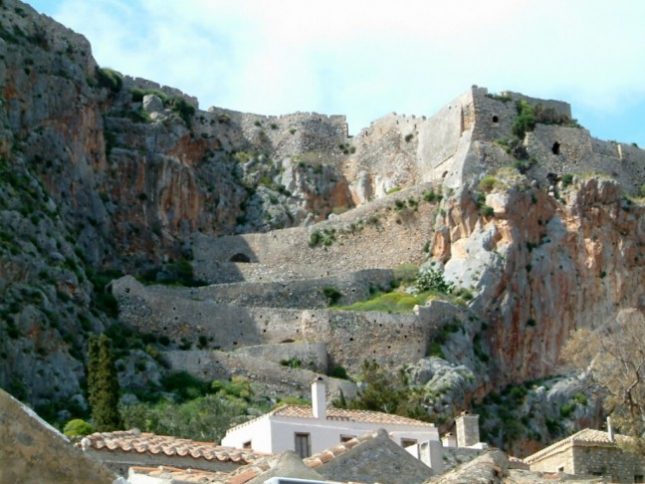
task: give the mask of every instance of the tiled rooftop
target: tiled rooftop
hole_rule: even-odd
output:
[[[162,454],[166,456],[188,457],[209,461],[232,462],[242,465],[252,463],[263,457],[265,455],[251,451],[219,446],[212,442],[202,442],[170,436],[163,436],[134,430],[99,433],[91,434],[82,439],[80,445],[83,450],[90,449],[101,451],[112,451],[135,452],[141,454]]]
[[[531,455],[525,458],[523,462],[532,463],[557,450],[570,445],[576,445],[588,447],[598,446],[602,447],[615,445],[610,440],[607,432],[599,430],[586,428]],[[623,441],[631,439],[625,435],[615,434],[615,441]]]
[[[380,435],[388,435],[383,429],[371,432],[338,444],[338,445],[315,454],[307,458],[303,459],[303,461],[307,466],[315,469],[329,462],[335,458],[346,453],[353,448],[362,443],[375,438]]]
[[[334,421],[358,422],[385,425],[405,425],[429,428],[434,428],[434,424],[397,415],[380,412],[364,410],[351,410],[338,408],[329,406],[326,410],[326,419]],[[261,416],[238,425],[229,429],[227,433],[263,418],[273,415],[283,417],[310,419],[314,419],[311,406],[307,405],[282,405],[268,413]]]

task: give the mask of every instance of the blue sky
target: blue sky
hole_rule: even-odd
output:
[[[289,0],[29,0],[29,4],[89,38],[98,64],[179,88],[198,97],[203,110],[212,105],[265,114],[281,114],[300,110],[347,115],[352,133],[390,111],[420,115],[431,114],[474,83],[495,92],[508,89],[534,96],[566,100],[572,104],[575,117],[597,137],[645,145],[645,2],[641,0],[406,0],[391,1],[327,0],[322,2]]]

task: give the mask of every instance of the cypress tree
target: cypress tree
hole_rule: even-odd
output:
[[[99,343],[97,335],[91,335],[88,344],[88,355],[87,378],[87,384],[88,400],[91,408],[94,408],[96,404],[97,381],[97,377],[99,365]]]
[[[88,355],[88,397],[91,408],[92,420],[97,431],[110,431],[121,427],[121,420],[118,408],[119,396],[119,387],[115,365],[110,346],[110,339],[102,334],[99,338],[92,337],[89,344]]]

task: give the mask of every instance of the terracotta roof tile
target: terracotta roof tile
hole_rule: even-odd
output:
[[[95,433],[87,436],[81,440],[80,448],[87,449],[130,452],[154,454],[156,455],[162,453],[168,457],[177,456],[181,457],[188,456],[194,459],[203,459],[208,461],[235,462],[243,465],[252,463],[267,455],[255,452],[219,446],[212,442],[201,442],[170,436],[163,436],[134,430],[99,433]]]
[[[365,410],[354,410],[342,409],[331,406],[327,408],[327,420],[358,422],[378,424],[405,425],[435,428],[434,424],[397,415],[380,412]],[[272,415],[286,417],[310,419],[314,419],[311,406],[307,405],[282,405],[268,413],[229,429],[228,432],[247,425],[250,423]]]
[[[417,420],[402,416],[367,410],[351,410],[332,407],[327,407],[327,420],[331,420],[361,422],[381,424],[387,424],[410,425],[428,427],[435,427],[432,423]],[[272,413],[274,415],[301,418],[314,418],[311,406],[305,405],[285,405],[275,409]]]

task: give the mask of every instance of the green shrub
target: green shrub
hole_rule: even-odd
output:
[[[415,282],[415,286],[418,292],[431,291],[435,291],[444,294],[450,294],[454,288],[453,284],[446,282],[441,272],[431,267],[427,267],[420,272]]]
[[[189,104],[184,98],[177,96],[171,98],[168,102],[168,104],[173,112],[177,113],[184,122],[189,129],[192,125],[192,118],[195,113],[195,107]]]
[[[573,175],[571,174],[566,174],[562,176],[562,184],[565,188],[571,185],[573,181]]]
[[[322,245],[326,247],[331,246],[336,239],[335,235],[337,231],[334,229],[325,229],[321,230],[315,230],[310,234],[310,238],[308,243],[309,247],[313,248]]]
[[[122,75],[118,72],[114,70],[107,68],[97,68],[96,73],[98,84],[99,87],[107,89],[114,93],[120,92],[123,83],[122,79]]]
[[[331,368],[328,372],[328,376],[335,378],[349,380],[349,378],[348,374],[346,370],[343,366],[338,365]]]
[[[638,193],[640,197],[645,197],[645,184],[642,184],[639,189],[639,191]]]
[[[489,192],[498,184],[498,181],[494,176],[488,175],[481,179],[479,183],[479,187],[482,191]]]
[[[332,306],[338,303],[338,301],[342,298],[343,294],[339,290],[334,287],[329,286],[323,288],[322,291],[327,300],[328,305]]]
[[[149,95],[154,95],[160,98],[165,105],[169,98],[167,94],[159,89],[149,88],[132,88],[130,91],[132,98],[132,102],[142,102],[144,96]]]
[[[444,359],[445,357],[442,346],[441,345],[438,341],[432,341],[432,342],[429,347],[427,353],[428,356],[432,356]]]
[[[199,379],[184,371],[171,373],[161,379],[161,383],[162,387],[165,391],[174,393],[180,402],[196,398],[209,393],[210,388],[209,384]]]
[[[423,198],[426,202],[433,203],[442,199],[441,195],[437,193],[435,193],[433,189],[432,189],[425,191],[423,194]]]
[[[575,402],[572,402],[564,404],[560,407],[560,416],[563,418],[568,418],[572,414],[576,407],[576,403]]]
[[[280,363],[283,367],[284,366],[291,368],[301,368],[302,364],[301,360],[297,358],[293,357],[285,360],[281,360]]]
[[[523,100],[521,100],[516,103],[517,112],[518,114],[512,126],[512,132],[518,139],[523,139],[526,133],[534,129],[536,123],[535,108],[530,104]]]
[[[494,211],[493,207],[487,205],[483,205],[480,210],[480,214],[485,217],[490,217],[494,216]]]

